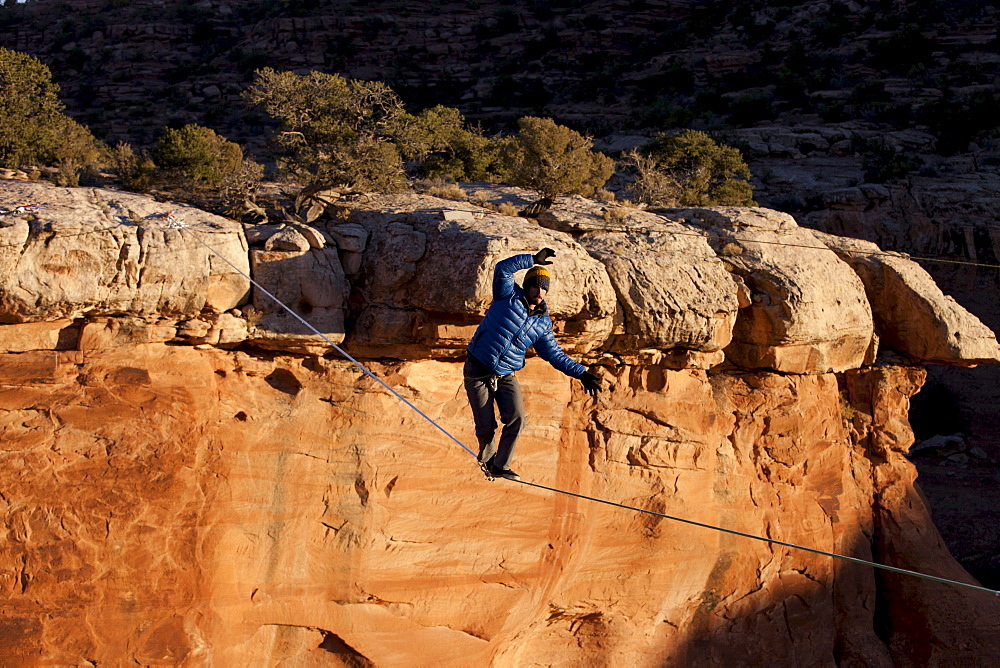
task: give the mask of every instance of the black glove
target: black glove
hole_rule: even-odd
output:
[[[596,398],[597,394],[601,391],[601,381],[597,376],[589,372],[585,372],[580,376],[578,377],[581,381],[587,393]]]
[[[533,255],[534,264],[539,265],[547,265],[551,264],[551,260],[548,259],[556,255],[554,250],[550,248],[544,248]]]

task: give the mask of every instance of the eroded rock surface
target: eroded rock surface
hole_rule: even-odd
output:
[[[3,283],[0,334],[0,443],[5,469],[0,553],[1,651],[13,663],[187,665],[466,665],[918,665],[1000,661],[994,641],[998,599],[789,548],[507,481],[485,483],[471,455],[311,334],[284,330],[258,292],[224,300],[231,278],[169,235],[181,231],[153,225],[140,266],[181,268],[188,258],[198,282],[151,280],[164,291],[134,311],[115,311],[107,294],[124,290],[106,267],[82,306],[66,300],[27,299]],[[461,377],[461,352],[489,300],[492,266],[503,257],[548,246],[557,251],[551,303],[561,342],[602,376],[607,390],[592,401],[577,383],[535,358],[519,374],[531,420],[517,453],[517,469],[532,483],[758,536],[971,582],[946,551],[914,486],[907,404],[924,380],[921,354],[960,364],[991,361],[988,332],[934,302],[914,325],[878,315],[893,308],[878,290],[901,292],[897,283],[843,255],[842,242],[799,229],[791,218],[764,210],[699,209],[604,216],[598,204],[574,200],[568,210],[587,213],[587,227],[561,231],[471,205],[410,195],[338,202],[344,215],[326,222],[310,248],[266,249],[267,231],[222,227],[255,279],[362,357],[375,374],[466,445],[475,441]],[[0,232],[23,240],[3,250],[14,266],[70,244],[56,224],[4,216]],[[49,214],[119,195],[20,183],[4,196],[50,196]],[[890,332],[943,324],[953,340],[980,338],[974,353],[956,346],[904,350]],[[76,226],[101,248],[130,248],[128,239],[103,230],[103,220]],[[930,299],[932,288],[894,263],[911,300]],[[167,206],[138,198],[130,220],[156,222]],[[211,221],[191,210],[190,229],[210,243]]]
[[[795,373],[820,373],[861,367],[872,344],[873,328],[871,310],[859,277],[831,251],[816,242],[811,231],[799,228],[790,215],[764,209],[719,208],[669,211],[668,215],[698,226],[711,235],[719,251],[743,279],[750,290],[750,304],[741,311],[727,355],[738,365],[750,368],[766,368]]]
[[[118,662],[248,665],[271,661],[333,660],[321,646],[383,665],[512,665],[603,661],[636,665],[701,665],[709,663],[829,664],[846,655],[873,666],[919,657],[900,642],[887,643],[872,630],[887,622],[875,600],[903,611],[914,599],[928,602],[905,614],[931,630],[934,656],[992,658],[996,600],[949,589],[947,609],[929,604],[939,590],[902,579],[889,581],[860,566],[505,482],[485,483],[472,457],[346,362],[290,357],[268,359],[223,350],[149,344],[95,352],[40,352],[0,356],[0,418],[6,464],[20,474],[4,483],[6,539],[0,552],[6,625],[20,632],[3,640],[6,657],[40,656],[53,663]],[[541,361],[532,360],[520,375],[532,421],[517,457],[521,472],[540,484],[811,547],[965,579],[940,543],[922,505],[912,505],[912,467],[899,452],[909,443],[905,431],[873,459],[869,440],[905,424],[906,398],[920,383],[898,379],[916,373],[896,366],[857,372],[851,386],[853,421],[843,421],[840,388],[834,375],[708,375],[703,371],[632,365],[602,372],[609,386],[598,402],[585,401],[580,388]],[[474,442],[457,362],[419,361],[371,368],[465,443]],[[894,634],[908,637],[898,617]]]
[[[347,199],[336,203],[341,214],[316,228],[243,226],[189,208],[171,207],[139,196],[92,189],[62,189],[38,183],[6,181],[0,191],[7,207],[30,201],[42,205],[36,212],[3,217],[1,263],[7,270],[0,288],[0,322],[68,320],[93,335],[104,317],[122,322],[98,327],[113,330],[104,340],[171,341],[233,346],[245,341],[272,348],[318,353],[341,341],[356,354],[413,359],[460,356],[490,300],[493,266],[504,257],[549,246],[558,252],[548,302],[562,347],[591,361],[610,355],[666,361],[675,368],[711,368],[726,360],[739,366],[795,373],[839,372],[871,363],[877,350],[872,311],[883,343],[919,360],[967,365],[1000,360],[994,334],[958,305],[944,297],[929,278],[910,271],[875,274],[853,254],[836,254],[837,237],[819,243],[813,231],[799,228],[789,215],[763,209],[678,209],[653,213],[574,197],[557,204],[540,222],[502,215],[481,206],[415,194]],[[912,303],[939,305],[911,316],[894,296],[901,280]],[[272,243],[286,231],[299,243]],[[297,318],[307,319],[323,336],[316,335]],[[263,292],[274,294],[295,316]],[[503,199],[502,188],[487,194]]]
[[[813,231],[816,238],[831,248],[860,276],[876,316],[876,333],[891,346],[917,359],[945,364],[970,365],[996,360],[1000,352],[995,334],[949,296],[945,295],[926,271],[916,263],[899,254],[884,253],[872,242],[835,236]]]
[[[20,322],[127,313],[138,316],[191,316],[205,309],[222,313],[244,301],[251,284],[236,269],[248,273],[247,244],[238,223],[191,208],[173,208],[173,216],[181,222],[198,228],[198,237],[235,265],[236,270],[182,230],[166,227],[166,213],[172,209],[144,196],[92,189],[55,188],[41,183],[4,181],[0,187],[0,199],[6,208],[34,202],[40,208],[30,213],[0,218],[0,322]]]

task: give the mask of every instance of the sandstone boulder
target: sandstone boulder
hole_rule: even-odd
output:
[[[730,344],[739,305],[740,290],[746,291],[741,281],[728,271],[702,234],[692,228],[654,217],[642,227],[622,232],[593,232],[579,237],[578,242],[603,264],[615,289],[624,317],[623,326],[617,330],[610,349],[621,354],[649,348],[667,350],[676,348],[707,353],[720,351]]]
[[[102,190],[58,188],[42,183],[5,182],[0,190],[0,207],[11,208],[30,201],[40,206],[33,213],[4,216],[0,221],[0,322],[41,321],[94,315],[128,313],[138,316],[169,315],[194,315],[206,310],[220,313],[238,305],[248,296],[249,282],[192,236],[214,249],[241,270],[248,271],[247,247],[240,224],[190,208],[175,208],[173,215],[188,226],[185,230],[164,227],[169,207],[148,197]]]
[[[307,352],[329,352],[329,344],[262,290],[265,290],[334,343],[341,343],[345,337],[344,308],[350,289],[335,249],[330,248],[311,250],[294,252],[262,251],[255,250],[250,252],[254,280],[264,289],[254,287],[250,337],[253,342],[264,347]]]
[[[394,344],[442,345],[442,341],[432,338],[439,325],[477,325],[492,299],[493,270],[497,262],[518,253],[533,253],[546,246],[556,250],[552,286],[546,300],[553,318],[560,322],[561,342],[568,351],[583,352],[599,347],[608,337],[616,307],[615,294],[603,266],[568,236],[541,228],[526,219],[500,215],[473,205],[452,202],[426,196],[405,195],[349,204],[352,221],[365,227],[370,235],[356,286],[364,303],[359,322],[348,343],[359,350],[388,344],[384,334],[389,331],[399,332]],[[446,221],[443,210],[469,211],[469,215]],[[419,353],[419,345],[410,354]]]
[[[338,253],[346,276],[354,277],[360,272],[363,258],[362,254],[367,246],[368,232],[362,225],[347,223],[329,224],[326,229],[329,237],[338,248]]]
[[[815,238],[838,254],[861,278],[873,310],[876,333],[885,344],[923,362],[969,366],[987,362],[1000,362],[1000,346],[993,332],[952,298],[944,294],[928,273],[916,263],[899,254],[882,252],[874,243],[811,231]]]
[[[287,225],[281,227],[268,237],[265,243],[265,250],[272,251],[305,252],[309,250],[312,246],[307,238],[294,226]]]
[[[561,197],[553,207],[540,213],[537,219],[539,224],[561,232],[570,233],[617,230],[623,231],[648,224],[655,224],[660,221],[656,216],[640,210],[611,203],[599,203],[580,196]]]
[[[815,240],[810,230],[800,229],[790,215],[761,208],[712,207],[699,209],[675,209],[664,211],[665,216],[701,230],[711,237],[716,250],[744,281],[750,293],[750,303],[741,308],[735,324],[732,343],[726,348],[726,356],[737,365],[749,368],[768,368],[791,373],[820,373],[861,367],[873,340],[872,315],[861,280],[837,255]]]

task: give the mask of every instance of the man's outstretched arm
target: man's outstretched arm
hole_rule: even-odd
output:
[[[540,357],[565,374],[578,379],[583,383],[585,389],[590,395],[595,397],[602,390],[600,379],[595,375],[586,370],[585,366],[573,360],[559,346],[550,330],[533,345]]]
[[[514,256],[498,262],[494,270],[493,285],[493,300],[510,297],[513,293],[515,285],[514,275],[518,271],[532,267],[535,263],[533,255],[525,253]]]

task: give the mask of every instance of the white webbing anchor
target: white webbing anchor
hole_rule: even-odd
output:
[[[187,227],[187,224],[177,218],[173,215],[173,211],[169,211],[161,216],[166,219],[166,227],[173,229],[183,229]]]

